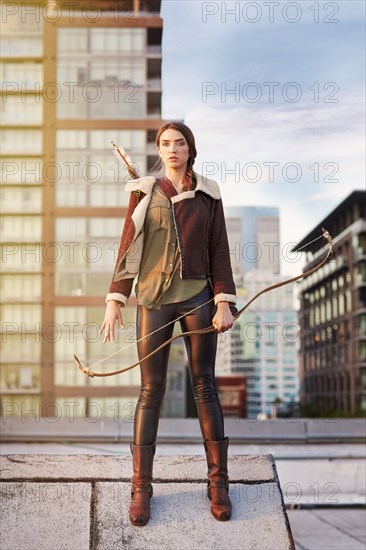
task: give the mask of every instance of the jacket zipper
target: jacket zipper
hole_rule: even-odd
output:
[[[178,233],[175,216],[175,212],[174,207],[172,208],[173,214],[173,220],[176,233],[177,242],[178,244],[178,248],[180,256],[180,277],[183,281],[182,266],[182,253],[181,249],[180,244]]]

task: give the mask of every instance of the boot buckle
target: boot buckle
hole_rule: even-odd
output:
[[[135,493],[146,493],[150,495],[151,498],[153,495],[153,487],[151,484],[148,486],[140,486],[142,487],[136,486],[132,486],[131,489],[131,496],[132,498]]]
[[[228,481],[217,481],[210,479],[207,482],[207,487],[208,491],[213,487],[222,488],[226,488],[228,492],[229,490],[229,485]]]

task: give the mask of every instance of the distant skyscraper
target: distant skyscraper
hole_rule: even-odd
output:
[[[232,265],[235,273],[239,264],[243,270],[244,274],[256,269],[276,274],[280,274],[280,249],[279,226],[279,210],[275,207],[266,207],[245,206],[241,207],[225,207],[225,213],[227,221]]]
[[[292,402],[298,400],[299,389],[297,359],[297,317],[293,302],[294,286],[285,286],[267,294],[256,301],[234,325],[233,329],[219,338],[216,368],[218,375],[239,374],[247,376],[247,414],[249,418],[254,418],[261,413],[270,414],[272,401]],[[243,207],[225,207],[225,212],[232,266],[239,300],[239,307],[262,289],[283,280],[280,269],[279,209],[274,207]]]
[[[245,339],[255,343],[256,357],[255,387],[248,390],[248,416],[255,416],[262,411],[267,415],[271,413],[271,404],[275,401],[286,403],[299,402],[299,384],[298,361],[299,331],[296,312],[293,305],[294,287],[289,284],[264,294],[255,301],[251,310],[251,320],[247,319],[244,334]],[[253,270],[245,283],[249,298],[271,285],[283,281],[286,277]]]

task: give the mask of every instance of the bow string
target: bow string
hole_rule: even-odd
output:
[[[105,373],[100,373],[89,370],[104,362],[113,356],[125,350],[131,345],[135,344],[149,337],[156,332],[175,322],[207,304],[213,301],[214,297],[188,312],[153,331],[125,347],[116,351],[95,363],[89,368],[83,366],[77,356],[73,355],[75,363],[82,372],[90,377],[103,377],[112,376],[126,372],[136,367],[143,362],[177,339],[187,337],[195,334],[200,335],[208,334],[216,331],[216,329],[212,324],[207,327],[190,331],[183,332],[172,337],[167,340],[148,354],[142,358],[130,365],[121,369]],[[305,272],[293,277],[266,287],[256,294],[240,309],[232,316],[237,320],[248,308],[255,300],[265,293],[296,281],[308,276],[320,268],[329,258],[332,253],[333,246],[332,237],[326,229],[322,228],[322,234],[311,242],[311,243],[321,238],[325,238],[328,245],[328,250],[326,256],[317,264]],[[116,156],[123,160],[127,166],[129,174],[135,179],[139,177],[137,172],[129,161],[127,154],[122,154],[120,149],[112,142]],[[302,248],[306,247],[310,243],[306,243]]]

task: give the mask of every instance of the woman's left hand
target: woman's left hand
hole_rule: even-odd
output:
[[[213,316],[212,324],[216,329],[218,333],[224,332],[230,329],[234,323],[235,319],[231,312],[228,302],[219,302],[217,305],[217,311],[214,317]]]

